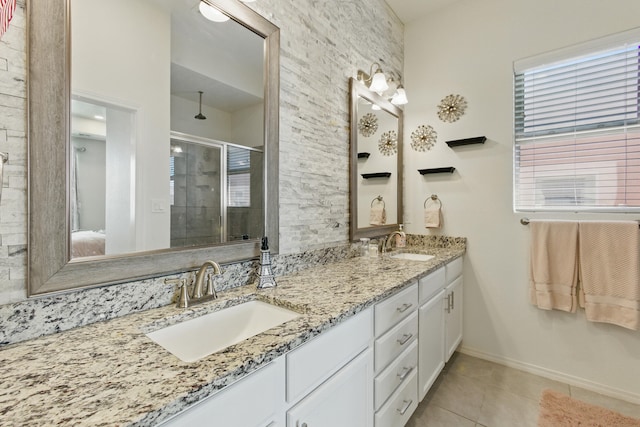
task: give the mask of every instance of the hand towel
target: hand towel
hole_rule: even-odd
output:
[[[530,301],[539,308],[549,310],[554,309],[574,313],[577,308],[578,258],[578,223],[565,221],[540,221],[532,220],[529,225],[531,234],[530,257]]]
[[[424,214],[425,228],[440,228],[442,225],[442,215],[441,206],[438,202],[438,204],[431,204],[430,206],[426,206],[424,210]]]
[[[370,222],[369,220],[370,225],[382,225],[386,224],[386,211],[384,203],[378,203],[371,206],[370,215]]]
[[[591,321],[610,323],[636,331],[640,326],[640,248],[640,231],[636,221],[618,221],[614,222],[592,221],[585,221],[579,223],[580,277],[580,287],[579,296],[580,306],[584,308],[587,319]]]

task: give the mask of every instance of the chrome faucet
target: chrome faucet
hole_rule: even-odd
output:
[[[191,294],[189,294],[187,283],[187,279],[165,279],[165,283],[169,283],[178,284],[180,288],[180,296],[178,300],[177,307],[182,308],[186,308],[190,306],[209,301],[217,298],[217,294],[213,282],[212,274],[221,275],[221,270],[219,264],[207,259],[197,271]],[[213,270],[213,274],[206,272],[210,266]],[[204,284],[206,279],[206,289]]]
[[[390,241],[393,237],[398,235],[401,236],[404,234],[400,231],[396,230],[391,233],[384,239],[383,240],[382,247],[382,251],[380,252],[384,253],[388,252],[390,245]]]

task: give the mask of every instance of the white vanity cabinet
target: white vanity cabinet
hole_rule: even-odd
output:
[[[418,297],[418,285],[414,283],[399,293],[375,305],[375,341],[374,345],[375,375],[374,386],[375,406],[375,427],[400,427],[404,426],[418,405],[417,382],[417,371],[418,366],[417,355],[418,319],[417,307]]]
[[[162,424],[162,427],[181,427],[206,426],[217,427],[221,426],[230,427],[274,427],[283,425],[283,413],[285,386],[284,380],[285,372],[285,357],[280,357],[265,366],[190,407]]]
[[[373,316],[372,309],[368,309],[287,354],[287,403],[292,406],[287,412],[287,427],[373,427],[373,359],[370,347],[373,337]]]
[[[328,380],[303,399],[287,412],[287,427],[320,427],[324,426],[339,427],[372,427],[372,370],[373,363],[372,350],[367,349],[350,362]]]
[[[289,427],[403,427],[407,422],[436,379],[462,339],[463,259],[458,258],[408,286],[399,292],[339,324],[258,370],[165,422],[162,426]]]
[[[445,363],[445,310],[444,306],[445,290],[445,266],[424,277],[419,280],[419,368],[418,385],[419,399],[422,400],[444,367]]]
[[[463,278],[462,274],[463,268],[463,258],[457,258],[445,266],[446,277],[445,300],[445,362],[447,362],[462,340],[463,314]]]

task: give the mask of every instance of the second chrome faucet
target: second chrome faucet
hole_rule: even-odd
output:
[[[207,259],[197,271],[191,293],[189,291],[187,283],[187,279],[165,279],[165,283],[169,283],[178,284],[180,288],[180,295],[178,300],[177,307],[182,308],[187,308],[193,305],[216,299],[217,295],[213,282],[213,275],[221,275],[221,270],[219,264],[213,261]],[[207,272],[210,267],[214,272]]]

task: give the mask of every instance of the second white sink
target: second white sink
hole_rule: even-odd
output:
[[[259,301],[251,301],[214,312],[145,334],[152,340],[185,362],[194,362],[208,355],[212,354],[299,316],[299,313],[280,307]]]
[[[416,253],[398,253],[390,256],[391,258],[407,260],[418,261],[426,261],[436,257],[433,255],[422,254]]]

